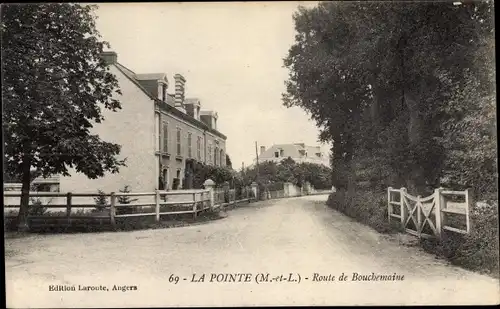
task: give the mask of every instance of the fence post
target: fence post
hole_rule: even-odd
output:
[[[116,199],[115,192],[111,192],[110,197],[110,219],[112,227],[114,227],[116,226],[115,221],[116,209],[115,207],[116,203]]]
[[[405,195],[407,191],[406,188],[402,187],[399,191],[400,191],[400,208],[401,220],[402,228],[405,229],[406,217],[406,213],[407,213],[405,205]]]
[[[469,188],[465,190],[465,195],[466,215],[466,227],[467,233],[469,233],[471,229],[470,216],[470,212],[472,208],[473,210],[473,203],[474,203],[472,195],[472,190]]]
[[[251,189],[254,195],[254,199],[257,200],[258,200],[258,186],[256,182],[252,182],[251,185]]]
[[[441,239],[442,231],[442,215],[441,208],[442,210],[441,199],[441,194],[442,188],[439,188],[434,190],[434,196],[435,210],[436,230],[437,235],[436,236],[439,241]]]
[[[68,223],[71,214],[72,200],[72,193],[68,191],[66,199],[67,213]]]
[[[391,216],[393,212],[393,208],[391,202],[391,193],[392,187],[388,187],[387,191],[388,197],[387,195],[388,209],[388,218],[389,224],[391,221]]]
[[[212,209],[213,210],[215,206],[214,195],[214,191],[215,183],[211,179],[207,179],[204,183],[204,187],[209,190],[210,205],[210,209]]]
[[[196,220],[197,216],[197,208],[196,197],[196,193],[193,193],[193,219]]]
[[[156,219],[155,217],[156,222],[159,222],[160,220],[160,194],[159,190],[155,190],[155,211]]]

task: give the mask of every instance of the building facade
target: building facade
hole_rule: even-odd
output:
[[[303,143],[295,143],[291,144],[276,144],[266,149],[265,145],[260,147],[259,162],[270,161],[278,163],[283,160],[289,157],[298,163],[313,163],[322,165],[330,167],[330,160],[328,155],[322,151],[320,146],[308,146]]]
[[[150,192],[156,189],[165,190],[188,188],[192,186],[192,167],[194,161],[216,166],[226,166],[226,136],[217,130],[218,115],[215,111],[202,111],[199,98],[185,98],[186,79],[180,74],[174,74],[174,93],[169,93],[170,82],[165,73],[138,74],[119,63],[115,52],[105,52],[102,56],[107,62],[110,72],[116,76],[122,93],[117,98],[121,103],[121,109],[115,112],[105,109],[101,110],[105,120],[93,127],[93,134],[97,134],[105,141],[121,145],[120,159],[125,159],[127,166],[121,167],[118,174],[107,173],[103,178],[90,179],[81,173],[77,173],[74,168],[70,170],[71,177],[52,177],[52,183],[58,179],[60,192],[94,192],[101,190],[108,192],[117,192],[127,184],[133,192]]]

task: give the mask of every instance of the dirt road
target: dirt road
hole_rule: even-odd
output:
[[[57,235],[33,235],[27,238],[6,239],[7,306],[12,307],[43,307],[204,306],[289,305],[361,305],[440,304],[499,304],[499,282],[491,278],[450,266],[415,247],[400,246],[394,237],[381,235],[325,206],[326,195],[276,200],[256,203],[230,211],[227,218],[206,224],[181,228],[112,233]],[[79,291],[83,286],[102,286],[104,291]],[[77,291],[49,291],[52,286],[72,287]],[[135,286],[137,290],[113,291],[113,286]],[[353,273],[364,276],[372,281],[353,280]],[[390,275],[390,279],[403,279],[398,281],[382,281],[378,275]],[[210,282],[210,278],[217,280],[240,280],[243,282]],[[255,282],[268,274],[267,282]],[[191,282],[200,279],[204,273],[204,282]],[[349,278],[340,280],[342,273]]]

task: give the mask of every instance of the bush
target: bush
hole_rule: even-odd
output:
[[[94,200],[96,205],[95,210],[97,211],[101,211],[105,209],[108,204],[108,202],[104,192],[102,190],[98,190],[98,197],[95,197]]]
[[[277,191],[284,190],[284,183],[282,182],[274,182],[276,183],[272,183],[268,185],[267,186],[267,190],[272,191]]]
[[[46,214],[47,210],[46,206],[45,208],[42,201],[38,198],[31,198],[32,204],[29,208],[28,213],[29,216],[41,216],[45,214]]]
[[[355,194],[349,195],[345,190],[340,190],[337,192],[330,194],[327,201],[327,205],[337,210],[358,221],[371,227],[381,233],[387,233],[393,230],[388,220],[387,205],[386,203],[387,198],[385,192],[374,193],[369,191],[358,190]]]
[[[474,271],[478,271],[499,278],[499,266],[498,262],[499,256],[498,231],[498,205],[487,205],[489,206],[473,209],[471,212],[471,230],[469,234],[464,235],[452,232],[445,231],[443,235],[440,243],[434,240],[422,240],[422,245],[426,250],[436,254],[447,259],[452,263]]]
[[[130,214],[134,213],[134,208],[135,207],[132,206],[128,207],[118,207],[116,213],[117,215],[126,214]],[[132,199],[131,200],[129,196],[119,196],[118,199],[118,204],[129,204],[135,201],[137,201],[137,199]],[[125,185],[123,189],[118,191],[122,193],[130,193],[131,191],[128,185]]]

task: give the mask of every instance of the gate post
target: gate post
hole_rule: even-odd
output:
[[[467,233],[469,233],[471,229],[470,217],[470,213],[473,208],[474,204],[474,202],[472,194],[472,191],[469,187],[465,192],[465,196],[466,214],[466,227]]]
[[[442,213],[441,211],[442,207],[442,203],[441,205],[442,199],[441,194],[442,188],[434,189],[435,214],[436,226],[436,231],[437,235],[436,236],[439,241],[441,239],[442,231]]]
[[[393,212],[393,208],[391,204],[391,193],[392,187],[388,187],[387,191],[388,197],[387,196],[388,210],[388,218],[389,224],[391,221],[391,216]]]
[[[405,205],[405,199],[404,195],[405,195],[407,191],[406,188],[402,187],[400,190],[400,208],[401,220],[402,228],[405,229],[406,217],[406,213],[407,213]]]
[[[256,200],[260,199],[259,198],[258,194],[261,192],[258,192],[258,186],[256,182],[252,182],[251,185],[251,189],[254,195],[255,199]]]
[[[214,191],[215,183],[211,179],[207,179],[203,184],[206,190],[207,188],[209,191],[210,209],[213,210],[215,206],[214,195]]]

